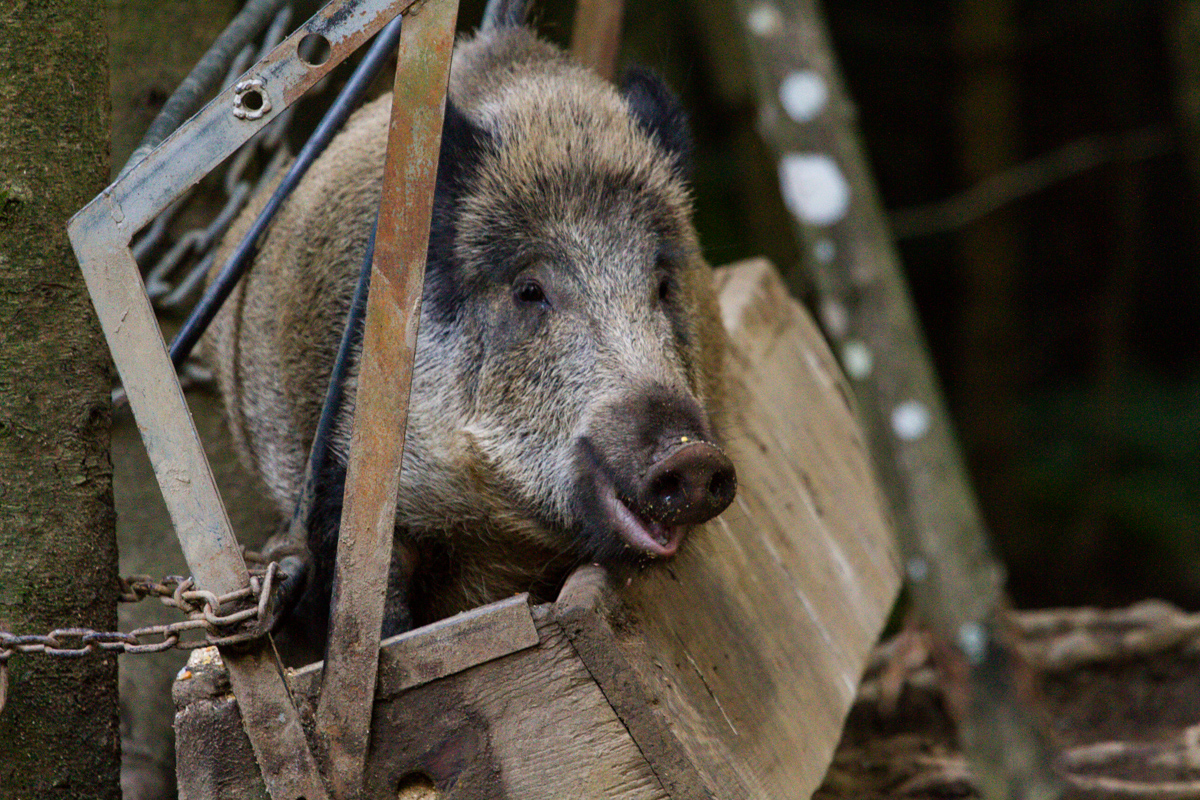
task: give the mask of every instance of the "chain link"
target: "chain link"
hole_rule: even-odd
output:
[[[44,634],[17,635],[0,630],[0,713],[4,708],[8,679],[8,660],[16,654],[39,653],[52,656],[74,658],[97,653],[155,653],[174,648],[184,650],[213,645],[224,646],[245,642],[267,634],[275,622],[271,605],[279,572],[279,565],[273,561],[264,568],[251,570],[249,586],[221,595],[196,588],[192,579],[179,576],[168,576],[159,583],[146,574],[120,577],[120,602],[136,602],[155,596],[165,605],[178,609],[189,616],[186,621],[142,627],[129,632],[105,632],[84,628],[59,628]],[[204,632],[203,638],[183,638],[184,633],[195,630]],[[229,603],[236,609],[223,614],[219,612]]]

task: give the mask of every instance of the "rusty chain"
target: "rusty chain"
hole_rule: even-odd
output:
[[[186,650],[215,645],[220,646],[239,644],[268,634],[275,622],[272,602],[280,567],[273,561],[264,568],[251,570],[249,586],[220,596],[196,587],[191,577],[169,576],[158,583],[146,574],[119,578],[121,602],[136,602],[155,596],[165,605],[178,609],[189,616],[186,621],[142,627],[129,632],[92,630],[87,628],[59,628],[44,634],[17,635],[0,629],[0,713],[5,705],[8,680],[8,660],[14,655],[32,653],[71,658],[108,652],[137,654],[162,652],[172,648]],[[184,639],[183,634],[195,630],[203,630],[205,637]],[[219,613],[226,604],[236,604],[236,609],[227,613]],[[160,637],[160,641],[142,641]]]

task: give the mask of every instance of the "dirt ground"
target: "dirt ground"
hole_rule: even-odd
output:
[[[1075,648],[1075,655],[1051,664],[1031,664],[1038,685],[1032,715],[1048,736],[1057,757],[1055,766],[1067,786],[1067,798],[1200,798],[1200,652],[1194,635],[1197,619],[1163,604],[1153,603],[1109,614],[1087,610],[1061,611],[1065,618],[1091,620],[1091,626],[1067,626],[1056,632],[1054,646],[1042,649],[1041,657],[1060,658],[1064,648]],[[941,681],[927,660],[907,668],[907,677],[891,689],[895,708],[889,708],[870,672],[851,714],[826,781],[814,796],[818,800],[881,800],[885,798],[953,798],[977,796],[956,737],[956,725],[949,713]],[[894,659],[885,646],[875,663]]]

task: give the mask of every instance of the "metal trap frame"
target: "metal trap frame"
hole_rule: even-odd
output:
[[[220,647],[265,784],[274,800],[309,800],[357,793],[367,746],[383,606],[383,592],[391,551],[391,526],[373,522],[392,518],[403,444],[392,432],[404,428],[444,103],[457,14],[457,0],[332,0],[71,219],[68,232],[190,570],[200,586],[218,596],[249,586],[249,577],[130,247],[135,235],[395,17],[404,14],[377,242],[368,305],[358,414],[355,420],[343,534],[339,543],[339,568],[346,557],[371,567],[341,582],[330,635],[350,642],[330,666],[317,716],[317,729],[325,732],[325,770],[320,769],[306,737],[269,634],[244,645]],[[328,43],[329,57],[318,64],[301,56],[300,42],[314,35]]]

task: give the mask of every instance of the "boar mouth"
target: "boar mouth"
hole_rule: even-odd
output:
[[[593,558],[600,561],[615,560],[633,555],[665,558],[675,555],[691,526],[687,524],[671,524],[650,518],[640,511],[640,504],[623,499],[624,492],[619,492],[616,486],[617,479],[606,461],[587,437],[581,437],[576,443],[584,465],[581,469],[582,487],[580,512],[583,518],[583,530],[590,543]]]
[[[684,525],[668,525],[641,517],[617,495],[614,485],[605,475],[599,473],[597,480],[602,509],[608,523],[615,530],[628,546],[648,555],[659,557],[670,557],[676,553],[689,527]]]

